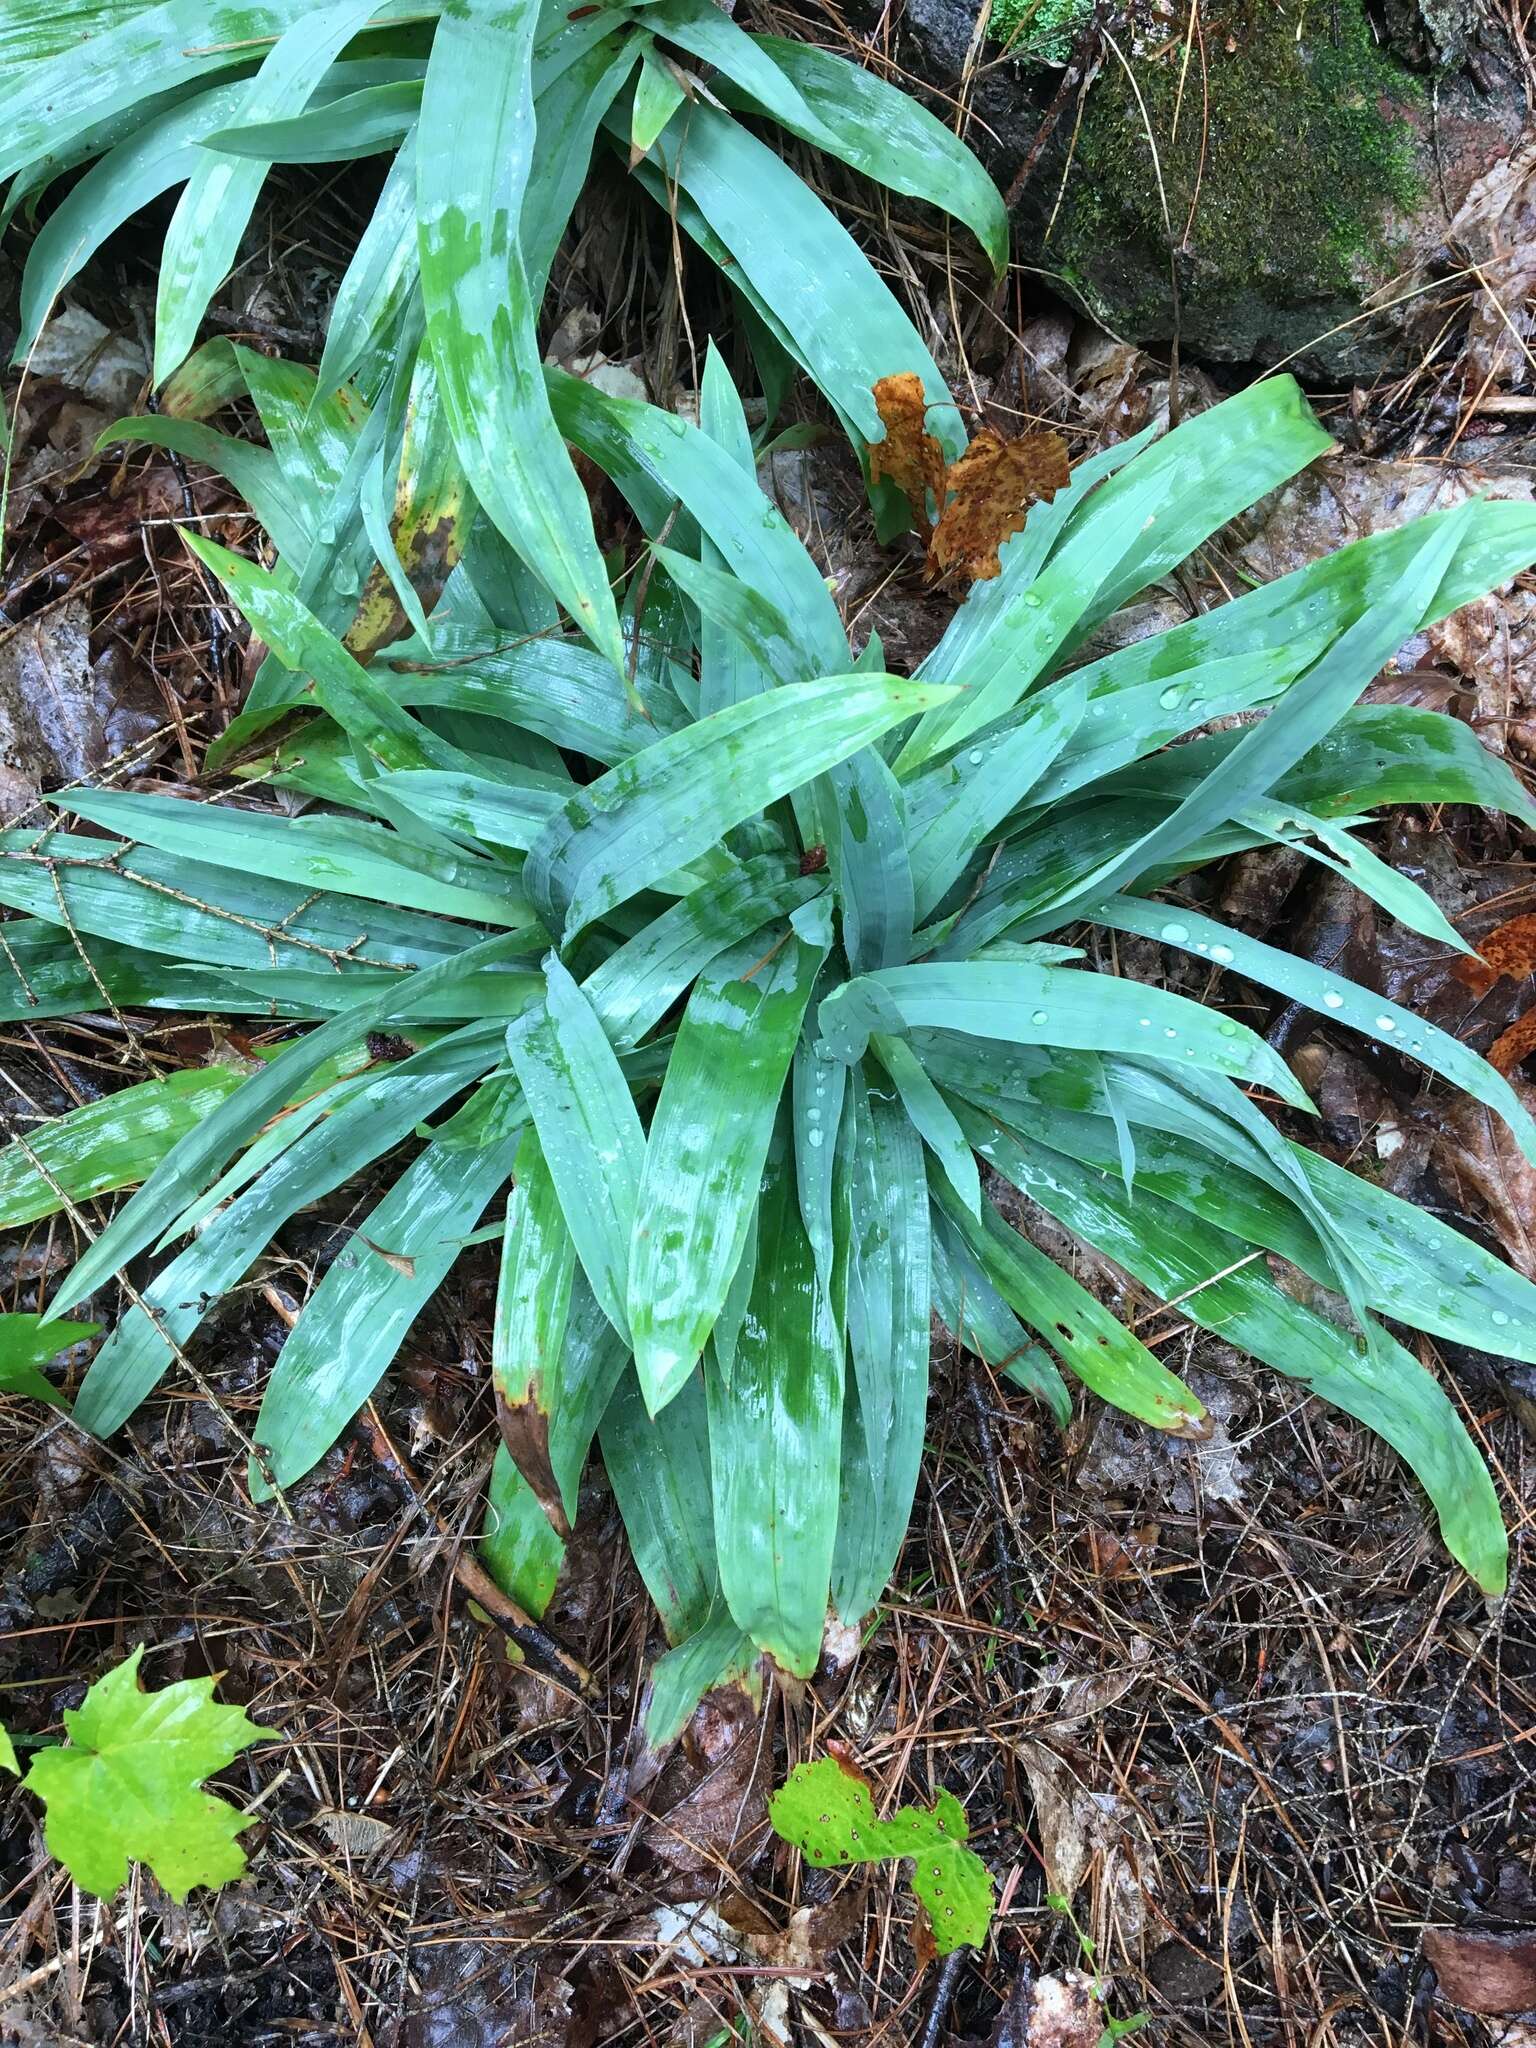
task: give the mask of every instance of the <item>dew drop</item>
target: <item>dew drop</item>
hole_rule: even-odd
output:
[[[1164,1036],[1168,1039],[1175,1039],[1178,1035],[1177,1031],[1175,1027],[1170,1026],[1164,1028]]]
[[[1328,1009],[1335,1011],[1343,1007],[1344,997],[1334,990],[1326,990],[1323,996],[1323,1002]]]
[[[823,1143],[824,1134],[819,1128],[811,1128],[806,1133],[808,1144],[813,1149],[819,1149]]]
[[[1493,1310],[1491,1314],[1491,1320],[1494,1325],[1501,1327],[1507,1326],[1510,1320],[1508,1314],[1501,1310]]]
[[[1149,1017],[1142,1016],[1138,1021],[1140,1028],[1150,1028],[1152,1021]]]
[[[984,760],[984,754],[983,750],[978,748],[970,751],[967,757],[968,761],[971,765],[978,765]]]
[[[1224,944],[1214,944],[1210,949],[1210,956],[1213,961],[1220,964],[1230,964],[1234,958],[1234,950]]]
[[[1226,1037],[1237,1037],[1240,1027],[1233,1021],[1229,1019],[1223,1021],[1220,1026],[1220,1034]]]
[[[1048,1012],[1043,1009],[1036,1009],[1031,1014],[1031,1024],[1037,1026],[1044,1025],[1048,1020]]]
[[[1394,1019],[1385,1015],[1379,1015],[1375,1020],[1375,1028],[1384,1033],[1390,1033],[1396,1030],[1396,1023]]]
[[[1179,944],[1187,941],[1190,936],[1189,928],[1184,924],[1174,921],[1165,923],[1161,930],[1161,938],[1170,943]]]
[[[1409,1050],[1415,1054],[1421,1053],[1423,1049],[1422,1041],[1418,1040],[1411,1040],[1409,1046]]]
[[[1158,701],[1162,708],[1170,710],[1176,708],[1180,702],[1184,694],[1182,686],[1169,686],[1160,693]]]
[[[1042,602],[1041,597],[1034,590],[1026,593],[1023,600],[1024,604],[1032,608],[1039,608]]]

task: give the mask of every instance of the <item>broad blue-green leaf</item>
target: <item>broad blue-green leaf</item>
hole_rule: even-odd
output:
[[[536,1620],[541,1618],[553,1595],[565,1552],[565,1543],[552,1526],[536,1495],[512,1460],[504,1444],[496,1452],[487,1488],[486,1520],[479,1547],[480,1559],[496,1584]]]
[[[347,382],[356,372],[377,340],[393,323],[414,286],[419,263],[416,223],[417,132],[413,127],[399,147],[373,211],[342,276],[332,304],[318,376],[318,389],[329,392]]]
[[[1381,1331],[1373,1350],[1284,1294],[1248,1256],[1242,1241],[1140,1192],[1131,1204],[1114,1176],[1098,1174],[1038,1145],[1022,1146],[996,1125],[979,1148],[1011,1180],[1075,1233],[1092,1243],[1160,1295],[1179,1302],[1179,1313],[1243,1348],[1367,1425],[1400,1452],[1431,1496],[1446,1546],[1490,1595],[1502,1591],[1507,1577],[1507,1544],[1492,1483],[1454,1407],[1430,1372]]]
[[[908,370],[919,376],[930,401],[929,426],[951,458],[964,446],[964,433],[949,390],[909,319],[848,233],[786,163],[720,109],[698,102],[663,133],[651,153],[667,183],[683,191],[734,260],[747,287],[777,318],[798,359],[864,441],[879,440],[882,430],[872,388],[882,375]]]
[[[532,918],[514,881],[490,862],[420,850],[396,833],[353,819],[285,816],[149,795],[97,791],[70,794],[70,809],[111,831],[182,857],[361,898],[508,927],[527,925]]]
[[[640,37],[642,48],[641,69],[635,85],[630,117],[630,140],[632,156],[637,159],[645,155],[685,98],[684,90],[673,69],[657,56],[651,36]]]
[[[286,1049],[261,1072],[253,1075],[177,1146],[122,1208],[66,1277],[49,1309],[50,1317],[76,1301],[83,1300],[147,1244],[197,1195],[239,1145],[250,1139],[327,1059],[368,1032],[382,1016],[404,1016],[465,973],[508,957],[519,942],[514,936],[500,935],[434,967],[424,969],[349,1007]]]
[[[936,1206],[930,1208],[934,1311],[961,1344],[1045,1405],[1059,1428],[1065,1429],[1072,1419],[1072,1398],[1053,1359],[1028,1333],[994,1287],[961,1232]]]
[[[1502,1117],[1529,1158],[1536,1160],[1536,1125],[1508,1082],[1474,1050],[1416,1014],[1339,976],[1194,912],[1121,896],[1090,906],[1089,917],[1097,924],[1151,938],[1195,953],[1278,992],[1422,1062]]]
[[[422,98],[422,81],[419,76],[365,86],[329,102],[286,117],[237,120],[233,125],[217,127],[204,138],[208,147],[233,157],[260,159],[264,164],[342,162],[395,148],[415,126]]]
[[[832,1579],[833,1602],[844,1621],[855,1622],[875,1605],[891,1576],[910,1519],[924,1437],[927,1406],[931,1303],[929,1201],[921,1144],[898,1094],[879,1079],[867,1087],[856,1069],[850,1080],[853,1103],[851,1182],[852,1223],[847,1288],[848,1342],[857,1394],[856,1413],[845,1414],[845,1464],[853,1463],[859,1483],[844,1485]],[[855,1437],[853,1461],[847,1445]]]
[[[522,1105],[503,1081],[484,1085],[455,1121],[474,1120],[474,1143],[453,1144],[451,1123],[416,1160],[337,1255],[285,1341],[267,1387],[252,1434],[278,1486],[294,1483],[322,1457],[375,1389],[419,1312],[438,1290],[482,1211],[510,1172],[518,1141]],[[264,1474],[253,1468],[248,1476],[253,1498],[264,1498],[268,1490]]]
[[[869,1047],[893,1082],[907,1119],[933,1155],[962,1203],[974,1215],[979,1215],[981,1200],[979,1174],[971,1148],[948,1105],[905,1039],[875,1033]]]
[[[818,1663],[826,1614],[838,1509],[843,1383],[842,1345],[800,1215],[785,1117],[769,1153],[759,1214],[758,1257],[750,1308],[739,1336],[729,1382],[710,1359],[706,1369],[716,1541],[721,1586],[732,1617],[755,1644],[788,1671],[806,1678]]]
[[[699,710],[702,717],[792,678],[796,670],[765,671],[737,631],[704,611],[701,615]],[[700,430],[740,466],[744,476],[756,481],[755,457],[741,399],[713,340],[707,350],[700,391],[699,418]],[[701,538],[701,561],[705,567],[723,571],[726,559],[708,536]],[[782,616],[775,610],[775,622]]]
[[[1307,1100],[1281,1059],[1253,1032],[1180,996],[1102,974],[1029,963],[945,962],[895,969],[846,983],[820,1004],[819,1021],[823,1037],[838,1058],[861,1058],[870,1031],[898,1033],[921,1028],[943,1029],[1011,1043],[1122,1052],[1209,1068],[1268,1086],[1286,1100],[1306,1108]]]
[[[794,680],[841,672],[849,663],[846,634],[822,574],[786,520],[726,448],[674,414],[646,404],[609,396],[588,382],[551,368],[545,376],[559,431],[614,479],[648,528],[653,517],[659,530],[675,503],[681,503],[722,556],[723,566],[770,602],[794,634],[802,665]]]
[[[424,89],[420,133],[429,143],[418,151],[420,269],[429,340],[466,474],[481,506],[603,655],[622,671],[625,650],[586,498],[550,413],[540,362],[534,302],[519,240],[519,217],[529,173],[534,133],[531,60],[537,0],[453,0],[438,25]]]
[[[591,1002],[553,953],[545,961],[547,997],[509,1028],[507,1044],[580,1260],[597,1299],[614,1328],[627,1339],[626,1297],[630,1252],[645,1154],[645,1139],[626,1079]]]
[[[102,243],[140,208],[185,179],[197,164],[200,139],[232,116],[250,90],[243,82],[216,88],[169,107],[138,127],[79,179],[52,210],[29,248],[22,279],[16,359],[24,360],[63,288]]]
[[[329,713],[351,738],[388,768],[457,768],[466,765],[458,755],[400,708],[387,690],[366,671],[289,590],[284,590],[270,574],[203,537],[187,532],[183,536],[189,549],[217,575],[236,604],[280,661],[289,669],[309,677],[315,703]]]
[[[696,981],[678,1030],[647,1143],[629,1260],[628,1316],[638,1378],[650,1412],[658,1412],[693,1373],[742,1255],[789,1066],[814,981],[830,944],[830,921],[824,899],[797,913],[788,931],[763,931],[719,957]]]
[[[772,919],[789,916],[824,891],[823,879],[798,876],[780,857],[757,854],[679,901],[606,956],[582,986],[617,1049],[635,1046],[721,951]]]
[[[189,352],[215,287],[232,264],[269,166],[263,161],[231,156],[207,146],[202,161],[188,179],[165,237],[159,270],[153,379],[159,385]],[[299,111],[310,98],[315,83],[346,42],[369,23],[375,0],[334,0],[303,12],[266,52],[241,108],[241,120],[256,122]]]
[[[1296,846],[1350,881],[1400,923],[1452,949],[1470,955],[1474,952],[1423,888],[1385,862],[1341,826],[1306,811],[1270,800],[1254,799],[1237,814],[1237,821],[1282,843]]]
[[[898,965],[910,958],[914,917],[914,885],[908,850],[908,831],[903,792],[877,749],[870,745],[833,768],[815,788],[815,807],[841,912],[843,949],[856,973]]]
[[[522,878],[530,900],[551,931],[567,941],[595,919],[711,848],[734,826],[858,750],[904,718],[940,699],[937,692],[893,676],[858,674],[796,684],[728,707],[621,764],[571,798],[530,850]]]
[[[109,1435],[152,1390],[214,1302],[238,1282],[288,1216],[331,1191],[410,1134],[418,1123],[495,1062],[496,1034],[494,1025],[471,1028],[393,1067],[387,1074],[348,1094],[335,1111],[308,1129],[262,1173],[254,1185],[214,1216],[178,1257],[156,1275],[120,1319],[86,1375],[74,1412],[81,1428]],[[56,1306],[86,1296],[89,1286],[70,1291],[97,1266],[105,1278],[133,1254],[113,1255],[118,1237],[138,1249],[187,1212],[211,1176],[206,1162],[220,1163],[241,1136],[253,1136],[314,1068],[303,1064],[340,1018],[301,1041],[244,1084],[174,1150],[84,1255],[56,1299]],[[272,1101],[273,1078],[285,1069],[292,1079]]]
[[[750,1639],[723,1608],[702,1627],[655,1663],[641,1715],[647,1748],[654,1754],[679,1737],[704,1695],[729,1684],[740,1683],[755,1704],[762,1696],[761,1660]]]
[[[55,55],[21,68],[7,104],[7,134],[0,155],[0,180],[7,179],[42,153],[61,153],[75,136],[139,100],[205,74],[248,62],[252,45],[281,34],[310,11],[311,0],[266,0],[266,4],[222,6],[212,17],[205,0],[164,0],[164,4],[101,11],[102,31],[81,41],[74,33],[62,40]],[[213,45],[205,39],[216,22],[218,34]]]
[[[57,1212],[67,1201],[79,1204],[142,1179],[166,1152],[237,1088],[243,1076],[236,1067],[218,1064],[183,1069],[133,1086],[26,1129],[0,1152],[0,1229],[14,1228]]]
[[[1053,907],[1061,923],[1125,882],[1173,860],[1208,833],[1237,817],[1248,803],[1268,795],[1285,774],[1326,737],[1401,644],[1403,619],[1426,609],[1467,529],[1468,507],[1460,508],[1450,521],[1430,527],[1394,584],[1335,641],[1321,660],[1295,683],[1258,723],[1245,728],[1237,742],[1165,820],[1102,865]]]
[[[1081,726],[1086,710],[1086,689],[1079,678],[1067,678],[1029,706],[1007,728],[978,738],[978,744],[930,771],[908,789],[908,817],[912,821],[911,858],[917,919],[928,917],[956,882],[976,848],[1019,806]]]
[[[809,126],[783,87],[772,81],[762,86],[729,64],[730,82],[716,81],[716,88],[727,105],[742,106],[748,99],[796,135],[831,153],[880,184],[942,209],[971,228],[998,274],[1008,260],[1009,226],[1001,195],[971,150],[912,96],[886,83],[876,73],[810,44],[762,34],[751,39],[811,112],[815,126]],[[691,0],[701,10],[708,0]]]
[[[658,1417],[648,1416],[635,1375],[626,1373],[619,1379],[598,1433],[603,1463],[617,1498],[634,1559],[663,1623],[669,1641],[680,1644],[710,1622],[719,1591],[712,1504],[710,1434],[702,1376],[695,1376]]]
[[[568,1521],[549,1462],[549,1418],[559,1394],[559,1367],[566,1336],[577,1256],[536,1129],[531,1125],[524,1131],[513,1167],[513,1185],[508,1197],[493,1331],[492,1368],[503,1437],[552,1522],[568,1534]]]

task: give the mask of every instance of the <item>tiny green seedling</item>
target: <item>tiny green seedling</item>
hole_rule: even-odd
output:
[[[832,1756],[798,1766],[770,1801],[770,1819],[776,1834],[800,1849],[810,1863],[821,1867],[904,1858],[913,1859],[913,1889],[930,1920],[937,1954],[945,1956],[962,1946],[981,1948],[985,1943],[993,1912],[993,1880],[982,1860],[964,1844],[968,1829],[964,1808],[951,1793],[940,1791],[932,1808],[905,1807],[889,1820],[877,1819],[868,1782],[851,1766]]]
[[[1107,1997],[1107,1989],[1096,1968],[1096,1944],[1078,1922],[1069,1898],[1058,1892],[1047,1892],[1046,1899],[1047,1906],[1065,1917],[1078,1941],[1086,1966],[1093,1974],[1094,1995],[1102,2006]],[[1143,2011],[1123,2019],[1107,2017],[1095,2048],[1114,2048],[1121,2039],[1139,2031],[1149,2022],[1150,2015]]]

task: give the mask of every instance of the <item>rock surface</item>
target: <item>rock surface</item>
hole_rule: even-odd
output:
[[[1266,364],[1294,358],[1312,376],[1357,378],[1407,369],[1420,358],[1419,301],[1385,302],[1513,243],[1500,224],[1518,228],[1533,180],[1501,174],[1532,132],[1517,59],[1467,0],[1318,0],[1301,9],[1255,0],[1197,13],[1187,34],[1188,9],[1101,8],[1110,33],[1095,44],[1092,20],[1069,51],[1063,30],[1047,45],[1063,64],[1014,59],[979,30],[976,0],[854,1],[848,18],[867,35],[894,38],[902,69],[943,96],[945,113],[962,94],[974,112],[970,137],[1014,202],[1016,260],[1036,267],[1115,334],[1142,344],[1168,343],[1177,330],[1186,353],[1208,360]],[[1500,200],[1499,214],[1474,223],[1481,250],[1466,247],[1466,204],[1484,190]]]

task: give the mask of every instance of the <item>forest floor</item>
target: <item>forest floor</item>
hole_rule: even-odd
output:
[[[1511,1532],[1511,1592],[1490,1607],[1446,1561],[1402,1465],[1362,1429],[1188,1326],[1079,1254],[1073,1263],[1199,1391],[1217,1426],[1200,1446],[1155,1438],[1085,1400],[1066,1434],[937,1331],[927,1457],[910,1539],[876,1627],[837,1643],[807,1686],[711,1701],[654,1776],[635,1769],[637,1712],[656,1627],[597,1468],[546,1626],[595,1676],[587,1699],[514,1664],[451,1570],[478,1532],[495,1427],[488,1377],[495,1252],[470,1251],[361,1421],[285,1507],[251,1504],[237,1441],[288,1326],[366,1194],[356,1187],[300,1219],[203,1328],[200,1387],[172,1380],[106,1445],[0,1396],[0,1719],[39,1732],[135,1643],[151,1684],[207,1673],[281,1737],[224,1775],[227,1793],[258,1812],[247,1879],[177,1908],[145,1875],[99,1910],[45,1852],[31,1801],[0,1789],[0,2042],[531,2048],[917,2041],[936,1979],[900,1878],[803,1869],[767,1829],[766,1795],[796,1760],[845,1742],[891,1802],[956,1791],[1002,1896],[992,1946],[960,1972],[943,2038],[1095,2048],[1105,2024],[1145,2018],[1158,2042],[1286,2048],[1531,2048],[1536,2030],[1458,2006],[1479,1987],[1478,1958],[1453,1934],[1426,1961],[1423,1930],[1482,1923],[1512,1952],[1536,1922],[1536,1371],[1424,1345],[1488,1456]],[[163,790],[194,781],[203,748],[238,707],[247,661],[234,618],[214,612],[173,531],[187,515],[238,547],[255,531],[221,486],[156,451],[90,456],[99,427],[142,396],[153,238],[129,236],[79,293],[18,396],[0,620],[0,716],[22,731],[0,801],[23,818],[36,792],[121,768]],[[1110,626],[1124,638],[1188,616],[1336,544],[1477,488],[1528,498],[1536,481],[1536,376],[1517,363],[1478,411],[1474,306],[1417,374],[1314,397],[1340,448]],[[1001,422],[1052,421],[1078,457],[1168,409],[1168,366],[1077,321],[1024,275],[957,329],[943,252],[923,223],[870,224],[964,397]],[[1253,1021],[1278,1039],[1324,1112],[1316,1142],[1495,1244],[1536,1278],[1536,1175],[1468,1108],[1419,1089],[1402,1064],[1253,998]],[[1284,855],[1240,859],[1220,881],[1227,915],[1417,1008],[1483,1049],[1532,999],[1528,984],[1469,992],[1446,954]],[[894,668],[920,657],[944,620],[912,557],[873,545],[848,451],[833,439],[774,460],[774,484],[860,632],[878,627]],[[1464,715],[1523,772],[1536,757],[1536,583],[1413,642],[1377,691]],[[223,294],[224,332],[313,360],[314,319],[352,231],[349,179],[279,181],[261,245]],[[1427,886],[1470,940],[1536,904],[1531,848],[1507,824],[1467,810],[1397,814],[1376,849]],[[115,1021],[0,1030],[0,1113],[17,1130],[131,1079]],[[567,321],[667,400],[689,309],[656,265],[623,306],[577,249],[562,275]],[[33,1307],[74,1256],[68,1228],[45,1224],[0,1244],[4,1306]],[[210,1056],[208,1025],[158,1014],[132,1023],[140,1052],[163,1070]],[[1024,1994],[1039,1978],[1070,1994],[1055,2034]],[[1174,401],[1185,413],[1218,393],[1209,373],[1186,365]],[[1167,977],[1174,965],[1151,949],[1121,966]]]

